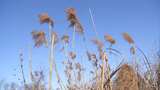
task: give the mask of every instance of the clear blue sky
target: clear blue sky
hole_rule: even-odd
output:
[[[74,7],[77,11],[79,18],[85,29],[86,34],[89,39],[95,36],[95,33],[93,32],[91,23],[89,17],[89,13],[88,8],[92,9],[96,25],[97,30],[100,37],[103,38],[104,33],[108,33],[112,35],[117,41],[116,47],[121,50],[124,54],[129,55],[126,51],[129,47],[127,47],[128,44],[122,39],[121,34],[123,32],[128,32],[135,40],[138,46],[140,46],[147,54],[151,53],[153,48],[157,46],[156,44],[159,38],[160,32],[160,0],[0,0],[0,34],[1,32],[0,39],[0,79],[5,79],[8,81],[16,81],[18,75],[19,77],[18,71],[19,65],[18,67],[19,61],[19,51],[22,47],[24,51],[25,69],[26,77],[28,77],[28,62],[28,50],[29,46],[33,45],[30,33],[33,29],[47,29],[46,25],[41,25],[39,24],[37,15],[43,12],[47,12],[56,21],[55,28],[56,32],[61,36],[66,32],[70,33],[71,36],[71,31],[64,31],[68,24],[66,20],[66,15],[64,10],[69,7]],[[47,49],[42,47],[43,48],[37,49],[33,48],[33,59],[34,69],[38,69],[43,68],[41,69],[47,70],[48,61],[48,57]],[[56,62],[61,64],[61,58],[57,54]],[[77,38],[77,48],[80,48],[81,42],[80,44]],[[94,46],[89,47],[94,49]],[[15,73],[17,76],[13,76]],[[61,69],[61,66],[58,67]],[[92,44],[87,44],[90,45]]]

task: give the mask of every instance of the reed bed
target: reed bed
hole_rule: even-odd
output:
[[[47,24],[48,28],[48,31],[44,30],[33,30],[31,33],[34,44],[32,49],[30,49],[29,67],[30,73],[30,82],[26,80],[24,72],[23,61],[23,54],[21,51],[20,56],[20,66],[21,74],[22,78],[19,80],[23,81],[23,85],[10,84],[5,86],[5,90],[160,90],[160,61],[155,71],[150,63],[150,59],[145,54],[142,49],[139,48],[134,40],[134,38],[130,36],[127,32],[122,33],[123,39],[128,43],[130,48],[128,50],[131,54],[131,56],[138,57],[137,53],[143,54],[141,58],[145,65],[145,70],[143,74],[139,71],[140,67],[135,69],[133,63],[128,63],[126,58],[123,58],[126,56],[122,52],[115,48],[114,49],[114,45],[118,44],[116,39],[111,35],[106,32],[104,32],[108,34],[104,34],[104,43],[98,34],[95,23],[93,14],[90,8],[89,9],[90,19],[95,35],[92,39],[86,37],[87,33],[85,33],[85,28],[80,21],[80,17],[78,17],[78,13],[75,8],[68,8],[65,10],[66,14],[66,18],[69,23],[68,27],[72,29],[72,37],[67,32],[60,37],[54,29],[55,23],[48,13],[42,13],[38,15],[40,25],[41,24]],[[32,68],[32,50],[36,50],[44,46],[45,46],[49,53],[49,63],[48,67],[50,68],[45,72],[49,73],[46,75],[43,70],[38,70],[34,71]],[[78,41],[84,45],[84,49],[86,53],[82,52],[83,56],[80,56],[81,52],[76,52],[77,46],[76,41],[77,39],[75,35],[80,34],[77,36],[82,37],[82,41]],[[57,60],[55,54],[57,52],[62,54],[64,58],[62,62],[64,69],[63,71],[59,71]],[[112,70],[110,62],[112,56],[118,58],[119,62],[114,70]],[[91,41],[93,45],[92,47],[96,46],[95,51],[89,49],[87,44]],[[63,46],[60,50],[55,46]],[[138,62],[137,63],[135,58],[135,64],[140,65]],[[53,82],[56,83],[57,87],[53,85]],[[79,56],[85,58],[83,61]],[[65,75],[65,77],[62,77],[63,72]],[[160,60],[160,57],[157,58]],[[54,75],[55,73],[55,77],[53,77]]]

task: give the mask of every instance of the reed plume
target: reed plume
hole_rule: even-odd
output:
[[[32,37],[35,43],[35,47],[39,47],[43,44],[47,45],[47,41],[45,37],[45,33],[42,31],[32,31],[31,35],[32,33]]]
[[[128,33],[124,33],[122,34],[124,39],[130,44],[134,44],[134,40],[132,38]]]
[[[96,46],[100,49],[102,49],[104,45],[99,39],[95,38],[91,40],[95,45],[98,45]]]
[[[52,21],[51,17],[49,17],[48,13],[42,13],[39,15],[39,19],[41,24],[46,23],[47,23],[53,26],[54,24],[53,19]]]
[[[81,24],[76,15],[76,12],[74,8],[69,8],[67,9],[66,10],[67,15],[67,19],[70,23],[69,27],[70,26],[71,27],[75,27],[75,31],[81,34],[83,34],[84,30]]]
[[[107,41],[112,44],[115,44],[116,42],[116,40],[110,35],[108,34],[107,33],[104,37],[106,41]]]

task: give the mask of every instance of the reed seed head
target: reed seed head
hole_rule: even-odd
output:
[[[42,31],[32,31],[32,36],[35,43],[35,47],[40,47],[43,43],[46,44],[47,44],[47,41],[45,37],[45,33]]]
[[[99,40],[95,38],[95,39],[90,40],[96,45],[97,45],[97,47],[101,49],[102,47],[103,49],[104,44]]]
[[[116,42],[114,38],[110,35],[106,34],[104,37],[106,41],[110,42],[111,44],[115,44]]]
[[[80,22],[77,18],[76,14],[76,10],[73,8],[70,8],[66,9],[67,16],[67,19],[70,23],[69,27],[70,26],[71,27],[75,27],[75,31],[81,34],[83,34],[84,30]]]
[[[127,33],[123,33],[123,38],[130,44],[134,44],[134,41],[131,36]]]
[[[48,13],[43,13],[39,15],[39,19],[41,24],[46,23],[51,24],[53,27],[54,22],[53,21],[48,15]]]
[[[70,25],[71,27],[75,26],[75,25],[78,21],[77,17],[76,16],[76,12],[74,8],[70,8],[66,9],[67,16],[67,20],[70,21]]]

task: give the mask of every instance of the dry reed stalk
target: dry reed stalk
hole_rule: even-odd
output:
[[[103,56],[103,48],[104,46],[102,42],[96,38],[97,39],[92,39],[92,42],[97,46],[99,53],[100,59],[104,60],[102,58]],[[102,89],[102,83],[103,79],[99,82],[101,83],[98,83],[99,79],[98,81],[98,69],[96,69],[96,81],[98,84],[97,90],[98,88]],[[102,62],[102,67],[103,65],[103,60]],[[103,71],[103,67],[102,70]],[[103,74],[103,72],[101,73]],[[103,76],[102,75],[102,77],[103,77]]]
[[[52,79],[53,65],[53,50],[54,38],[52,40],[52,34],[51,36],[52,32],[52,25],[51,24],[47,24],[49,25],[49,35],[50,39],[49,48],[49,84],[48,89],[51,90],[52,90]],[[51,44],[51,45],[50,46],[50,44]]]
[[[109,90],[112,90],[112,85],[111,78],[110,67],[108,63],[108,59],[106,62],[108,68],[107,69],[108,72],[107,77],[108,82],[109,80],[109,85],[108,86]]]
[[[136,49],[141,52],[144,57],[144,62],[146,67],[150,72],[152,76],[152,71],[149,61],[147,57],[143,51],[144,50],[142,50],[137,46],[135,45],[134,41],[131,36],[127,33],[123,33],[123,36],[126,41],[130,44],[131,44],[131,46],[130,50],[133,55],[135,55],[136,51]]]
[[[74,25],[74,29],[72,37],[72,47],[74,51],[75,49],[75,27]]]
[[[67,43],[63,40],[65,46],[64,47],[64,54],[68,62],[64,62],[65,65],[68,64],[66,65],[70,65],[68,66],[64,66],[66,67],[65,74],[67,76],[68,80],[67,80],[69,85],[70,83],[71,85],[71,74],[72,68],[73,70],[72,63],[71,64],[70,60],[69,56],[71,56],[66,53],[70,53],[72,52],[68,52],[67,48],[66,48],[68,45],[68,43]],[[65,90],[67,90],[66,87]],[[67,88],[69,88],[68,86]],[[68,39],[69,39],[69,38],[68,37]],[[67,39],[67,41],[68,41],[68,40]]]
[[[105,68],[104,64],[105,60],[103,58],[102,60],[102,64],[101,77],[101,90],[103,90],[104,80],[104,66]]]
[[[23,53],[21,49],[19,56],[20,60],[20,67],[22,75],[22,76],[24,87],[26,86],[26,80],[24,74],[23,61],[24,61],[23,58]]]
[[[153,74],[151,66],[149,62],[149,59],[148,58],[143,51],[144,50],[142,50],[137,46],[134,47],[141,52],[144,57],[144,62],[146,67],[150,74],[150,78],[154,77],[153,76]],[[152,79],[152,81],[153,81],[153,80]]]
[[[55,44],[58,42],[58,37],[56,33],[54,32],[52,32],[51,37],[52,37],[51,40],[51,54],[52,58],[51,56],[52,68],[53,68],[53,64],[54,66],[54,68],[56,75],[56,77],[61,89],[65,88],[65,87],[59,75],[56,63],[53,55],[54,55]],[[52,69],[52,70],[53,70],[53,69]]]
[[[54,58],[53,54],[54,56],[54,50],[56,42],[57,44],[58,39],[57,38],[57,34],[55,32],[51,32],[51,35],[50,33],[51,37],[51,42],[50,49],[50,53],[49,57],[50,57],[49,61],[50,65],[50,67],[49,71],[50,69],[49,74],[49,90],[53,89],[52,88],[52,76],[53,70],[53,66],[54,64],[55,74],[56,72],[56,77],[60,86],[61,90],[63,88],[61,84],[60,79],[57,68]],[[52,31],[52,28],[50,24],[49,23],[50,27],[49,29],[51,30],[49,31]]]
[[[69,36],[67,35],[63,35],[63,37],[61,39],[64,43],[65,44],[69,43]]]
[[[29,47],[29,70],[30,74],[28,75],[30,75],[30,79],[32,83],[32,84],[31,88],[32,86],[32,90],[34,90],[35,87],[34,86],[33,78],[32,71],[32,49],[33,48]]]
[[[106,65],[107,71],[106,69],[107,74],[107,78],[109,85],[107,87],[110,89],[108,90],[112,90],[111,79],[110,74],[111,76],[110,71],[110,66],[109,66],[107,54],[104,52],[102,56],[103,56],[102,59],[104,62],[101,63],[103,64],[105,61]],[[104,90],[105,87],[104,86],[105,84],[104,81],[101,87],[103,87]],[[103,75],[105,75],[105,72],[103,70]],[[102,69],[104,68],[102,65]],[[104,77],[105,76],[101,77],[104,78]]]
[[[93,16],[91,9],[89,7],[89,12],[92,24],[94,32],[95,32],[96,36],[97,39],[98,37],[98,33],[96,29],[96,27]]]
[[[56,33],[52,33],[52,29],[54,25],[54,24],[53,20],[49,17],[47,13],[43,13],[39,15],[40,22],[41,24],[46,23],[48,23],[49,31],[49,82],[48,89],[51,90],[52,88],[52,76],[53,68],[53,64],[56,66],[53,55],[54,51],[54,46],[57,41],[57,37]],[[58,74],[56,73],[58,73],[56,68],[55,66],[56,77]],[[62,87],[61,88],[62,90]]]
[[[95,33],[96,34],[96,37],[98,39],[98,33],[96,29],[96,26],[91,9],[89,8],[90,19],[91,19],[92,25],[93,26],[93,30]],[[96,81],[98,83],[99,80],[98,80],[98,70],[96,69]],[[103,46],[102,42],[101,44],[99,43],[98,47],[99,46],[99,48],[102,48]],[[96,89],[98,90],[100,88],[99,85],[97,87]],[[94,41],[93,41],[94,42]],[[95,42],[96,43],[96,42]],[[98,44],[98,43],[97,43]]]
[[[66,89],[64,83],[62,81],[58,72],[57,65],[53,57],[53,63],[56,75],[57,80],[60,86],[61,90],[63,90],[63,88]],[[53,44],[54,49],[55,47],[55,45]],[[54,36],[53,34],[53,38],[55,38]],[[54,40],[55,39],[53,39],[53,40]],[[52,42],[53,42],[53,41],[52,40]],[[54,55],[54,54],[53,53],[53,55]]]

